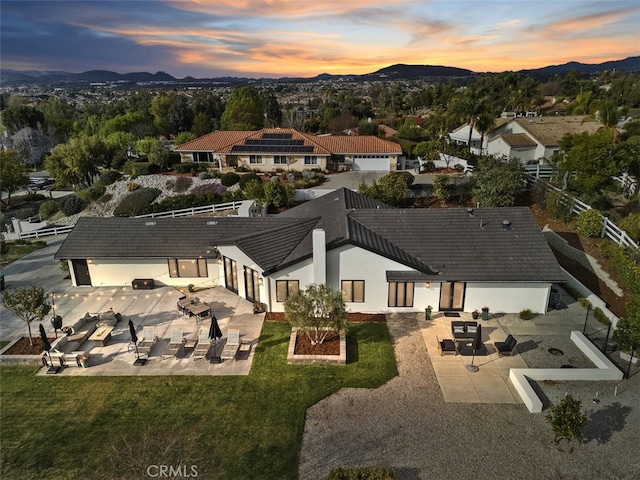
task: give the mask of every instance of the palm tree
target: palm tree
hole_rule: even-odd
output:
[[[485,112],[480,115],[477,120],[476,125],[481,134],[481,140],[480,145],[481,155],[485,153],[483,147],[485,134],[492,130],[495,125],[495,118],[490,112]]]

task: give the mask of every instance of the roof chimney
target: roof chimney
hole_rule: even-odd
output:
[[[326,240],[325,231],[322,229],[314,229],[312,233],[313,257],[313,284],[326,284]]]

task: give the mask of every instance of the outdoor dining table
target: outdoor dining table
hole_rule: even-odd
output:
[[[196,298],[185,298],[177,302],[180,309],[182,309],[183,313],[187,313],[191,316],[195,316],[198,321],[202,320],[203,316],[208,316],[203,314],[207,313],[210,309],[210,305],[206,302],[202,302]]]

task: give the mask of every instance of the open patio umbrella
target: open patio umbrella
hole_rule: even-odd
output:
[[[131,338],[131,342],[134,343],[136,355],[136,360],[134,361],[134,365],[139,365],[141,366],[146,364],[146,359],[141,359],[139,355],[138,350],[137,344],[138,340],[135,327],[131,319],[130,318],[128,324],[129,326]]]
[[[59,370],[59,367],[54,366],[53,363],[50,352],[51,348],[51,344],[48,340],[44,327],[41,322],[39,326],[39,331],[41,338],[43,349],[43,351],[46,351],[48,356],[48,360],[49,367],[46,373],[57,374]]]
[[[222,338],[222,333],[217,320],[216,316],[212,314],[212,319],[210,328],[208,338],[213,340],[213,349],[214,353],[211,360],[211,363],[220,363],[220,358],[216,354],[216,345],[217,339]]]
[[[480,368],[474,364],[476,350],[479,350],[482,346],[482,340],[481,325],[479,324],[478,326],[472,342],[472,360],[471,364],[465,367],[471,372],[477,372]]]

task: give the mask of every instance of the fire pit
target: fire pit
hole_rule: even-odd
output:
[[[557,356],[561,356],[564,354],[563,351],[557,348],[549,348],[548,351],[551,354]]]

